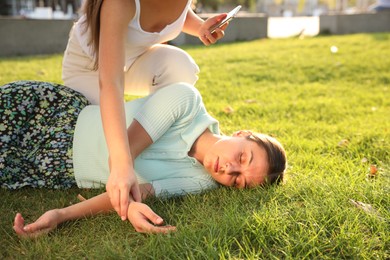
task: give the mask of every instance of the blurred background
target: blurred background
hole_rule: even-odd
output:
[[[203,20],[217,13],[228,12],[238,4],[242,7],[235,20],[230,23],[224,38],[219,42],[227,42],[246,41],[267,38],[310,37],[322,34],[341,34],[390,32],[390,0],[193,0],[193,9]],[[60,53],[65,49],[69,33],[74,22],[79,16],[81,6],[85,0],[0,0],[0,57]],[[196,37],[182,33],[169,43],[175,45],[190,45],[201,44],[200,40]]]
[[[261,13],[270,16],[282,17],[301,16],[318,16],[324,14],[344,14],[361,13],[373,11],[376,6],[388,4],[390,9],[390,0],[193,0],[193,9],[198,13],[226,12],[240,3],[243,7],[241,12],[256,13]],[[0,0],[0,15],[41,19],[77,19],[79,10],[82,4],[83,0]]]

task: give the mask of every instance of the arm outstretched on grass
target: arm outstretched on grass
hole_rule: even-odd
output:
[[[58,225],[67,221],[93,216],[100,214],[112,212],[113,208],[107,193],[103,193],[92,198],[64,208],[58,209],[53,209],[46,212],[35,221],[27,225],[23,217],[20,213],[16,214],[14,221],[13,229],[19,237],[28,238],[34,238],[44,234],[46,234],[55,229]],[[166,233],[177,230],[174,226],[161,226],[163,223],[163,219],[151,210],[146,204],[134,201],[129,204],[127,212],[127,217],[137,232],[148,233]],[[140,186],[141,191],[150,191],[152,185],[146,184]]]

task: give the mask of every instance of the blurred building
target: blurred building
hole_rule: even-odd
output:
[[[369,6],[375,3],[377,0],[255,0],[252,7],[247,6],[242,9],[240,13],[247,12],[255,12],[265,14],[270,17],[275,16],[287,17],[296,16],[318,16],[322,14],[360,13],[369,11]],[[0,0],[0,15],[5,16],[15,16],[31,18],[48,19],[72,19],[77,18],[79,10],[84,0]],[[230,2],[224,0],[220,0],[217,12],[228,12],[232,7]],[[202,12],[213,11],[203,7],[202,1],[193,0],[194,9],[198,12]],[[390,1],[390,0],[378,0],[379,1]]]
[[[0,0],[0,15],[5,16],[18,16],[32,18],[64,19],[68,18],[70,19],[76,17],[78,13],[78,11],[82,4],[83,0]]]
[[[256,8],[257,12],[264,13],[270,16],[282,16],[286,17],[297,16],[317,16],[323,14],[333,14],[335,13],[340,14],[363,13],[369,11],[369,6],[377,0],[256,0]]]

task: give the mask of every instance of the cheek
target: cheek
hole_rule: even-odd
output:
[[[218,183],[219,183],[225,186],[230,186],[230,182],[231,176],[222,174],[223,175],[219,174],[215,174],[214,172],[213,177]]]
[[[211,169],[212,161],[209,153],[208,151],[205,155],[205,157],[203,159],[203,165],[208,172],[211,173],[212,173]]]
[[[210,152],[216,154],[218,154],[229,149],[230,145],[230,142],[227,140],[220,140],[212,145],[209,149]]]

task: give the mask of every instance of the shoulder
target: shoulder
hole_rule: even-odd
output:
[[[111,0],[109,1],[102,1],[101,10],[101,17],[106,17],[108,18],[103,20],[105,21],[118,20],[124,21],[122,22],[127,25],[134,16],[135,15],[136,5],[134,0]]]

